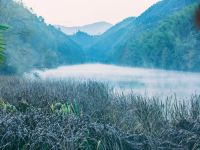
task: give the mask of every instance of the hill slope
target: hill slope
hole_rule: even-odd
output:
[[[96,40],[93,45],[92,44],[90,48],[88,48],[87,56],[88,54],[90,58],[93,61],[105,61],[106,59],[105,54],[107,54],[111,49],[114,50],[114,48],[112,49],[116,44],[121,43],[121,41],[126,39],[126,35],[135,19],[135,17],[130,17],[117,24],[111,28],[106,32],[96,39]]]
[[[80,46],[79,46],[63,33],[52,26],[48,25],[44,22],[43,18],[37,16],[33,14],[21,4],[10,0],[2,0],[0,6],[0,21],[1,23],[9,25],[10,27],[6,34],[5,33],[5,38],[7,42],[6,53],[6,57],[7,59],[4,66],[0,69],[6,72],[22,73],[29,70],[33,68],[38,68],[55,67],[59,65],[68,64],[81,63],[84,59],[84,55],[82,50]]]
[[[74,41],[76,43],[81,46],[83,50],[89,49],[88,48],[92,45],[93,45],[100,36],[92,36],[84,32],[79,31],[75,34],[70,36],[70,39]]]
[[[153,67],[166,69],[179,70],[196,71],[200,71],[200,32],[196,28],[194,19],[195,15],[195,11],[197,8],[197,3],[187,7],[174,15],[159,23],[157,27],[141,35],[135,40],[129,41],[121,54],[121,55],[117,61],[121,63],[130,65],[148,67]]]
[[[127,43],[133,39],[135,39],[143,33],[156,27],[159,23],[161,21],[172,15],[176,12],[180,11],[180,10],[196,1],[197,0],[164,0],[159,2],[152,6],[148,9],[140,16],[136,18],[132,18],[127,21],[123,21],[110,29],[101,36],[96,44],[90,48],[90,52],[100,54],[98,55],[97,55],[95,59],[98,60],[99,58],[98,56],[104,57],[105,60],[107,60],[108,55],[112,55],[119,54],[119,52],[123,51],[126,44]],[[119,24],[123,26],[118,29]],[[115,55],[116,59],[118,59],[117,55],[116,57]],[[116,27],[116,30],[112,30],[115,29]],[[122,25],[125,24],[124,26]]]
[[[147,10],[140,16],[136,18],[130,18],[125,20],[113,27],[98,38],[97,42],[88,49],[88,54],[92,60],[96,61],[119,64],[122,65],[127,65],[143,67],[154,67],[166,69],[180,70],[195,71],[200,70],[197,64],[199,64],[199,51],[197,46],[199,41],[198,36],[199,32],[194,29],[194,24],[192,24],[194,15],[194,5],[193,9],[189,7],[199,1],[195,0],[163,0],[154,5]],[[178,59],[176,57],[182,57]],[[163,59],[160,57],[165,57]],[[184,35],[181,33],[184,32]]]

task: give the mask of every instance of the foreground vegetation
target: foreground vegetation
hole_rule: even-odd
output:
[[[139,16],[128,18],[119,23],[100,36],[91,36],[81,32],[71,36],[66,35],[52,25],[47,24],[43,18],[34,14],[34,11],[25,7],[21,1],[11,0],[0,0],[0,24],[6,24],[10,28],[6,31],[5,36],[6,47],[4,64],[0,66],[0,74],[22,74],[36,68],[36,69],[47,68],[54,68],[63,65],[78,64],[82,63],[97,62],[138,67],[156,68],[174,70],[191,71],[200,72],[200,63],[199,40],[200,34],[199,30],[196,26],[195,20],[196,16],[196,12],[199,8],[200,0],[162,0],[152,6]]]
[[[0,149],[15,149],[32,150],[43,149],[47,150],[52,149],[61,149],[74,150],[78,149],[89,150],[127,150],[132,149],[136,150],[145,149],[187,149],[196,150],[200,148],[200,96],[196,95],[185,101],[179,101],[175,98],[171,97],[164,101],[162,101],[157,98],[150,98],[138,96],[131,94],[126,95],[118,93],[114,93],[112,89],[105,84],[88,81],[79,83],[71,81],[41,81],[43,80],[32,81],[15,77],[0,77],[0,84]]]

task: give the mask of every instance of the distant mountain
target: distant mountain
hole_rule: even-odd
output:
[[[159,23],[159,22],[163,20],[184,8],[189,5],[197,1],[195,0],[162,0],[152,6],[148,9],[142,14],[138,17],[134,18],[130,18],[127,20],[125,20],[118,24],[114,26],[103,34],[94,45],[90,47],[88,52],[91,56],[93,60],[98,61],[112,62],[115,61],[116,63],[120,63],[120,61],[121,57],[126,50],[125,48],[127,44],[132,42],[135,38],[136,39],[142,34],[156,27]]]
[[[84,32],[90,35],[100,35],[107,31],[108,29],[112,27],[112,24],[105,22],[99,22],[95,23],[82,26],[71,27],[67,27],[58,25],[56,27],[60,28],[62,32],[63,30],[63,32],[68,35],[72,35],[79,31]]]
[[[179,70],[196,71],[200,71],[200,61],[200,53],[199,48],[200,42],[199,35],[199,31],[195,30],[194,23],[194,12],[197,5],[200,4],[200,0],[162,0],[152,6],[143,13],[139,17],[126,19],[111,28],[99,37],[90,48],[88,48],[86,55],[93,61],[98,61],[106,63],[112,63],[122,65],[127,65],[141,67],[153,67],[165,69]]]
[[[104,61],[108,58],[106,57],[105,57],[109,52],[110,51],[115,49],[112,49],[116,44],[121,43],[122,40],[126,40],[127,37],[126,36],[131,28],[133,23],[136,18],[134,17],[130,17],[128,18],[127,18],[110,28],[110,29],[103,34],[97,38],[93,45],[92,44],[90,48],[88,48],[88,55],[90,56],[91,60],[96,61]],[[110,61],[112,60],[108,60],[106,61]]]
[[[5,53],[6,59],[4,66],[0,66],[0,71],[16,73],[22,73],[30,70],[34,68],[48,68],[55,67],[61,65],[80,63],[84,61],[85,57],[84,53],[81,47],[70,39],[70,37],[66,35],[51,25],[47,25],[44,21],[44,19],[33,14],[20,3],[12,0],[0,0],[0,23],[10,26],[5,35],[6,45],[6,49]]]

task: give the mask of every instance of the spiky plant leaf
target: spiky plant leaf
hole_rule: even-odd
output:
[[[4,41],[2,32],[6,30],[7,28],[8,30],[8,27],[4,25],[1,25],[0,23],[0,62],[2,62],[4,58],[4,52],[3,52],[5,48],[5,41]]]

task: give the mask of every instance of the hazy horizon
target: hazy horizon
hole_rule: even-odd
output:
[[[160,0],[103,0],[81,0],[83,1],[77,0],[58,0],[60,1],[52,0],[53,1],[45,0],[22,0],[24,3],[28,8],[32,8],[34,12],[38,15],[43,17],[47,23],[53,24],[56,25],[61,25],[69,27],[74,26],[80,26],[97,22],[101,22],[104,21],[113,24],[115,24],[128,17],[134,16],[138,16],[143,12],[149,7],[155,3],[159,1]]]

